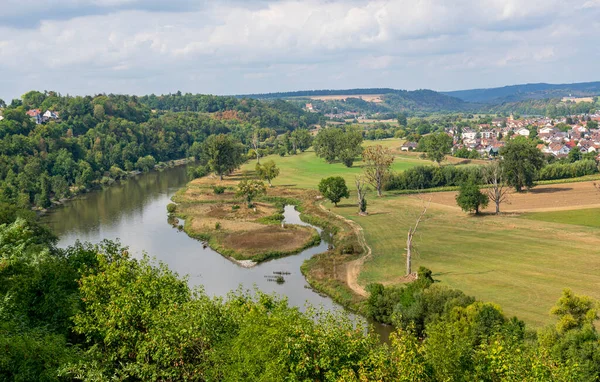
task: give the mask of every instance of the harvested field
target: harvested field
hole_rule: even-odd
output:
[[[593,181],[587,182],[568,183],[551,185],[542,185],[535,187],[528,192],[520,193],[513,192],[509,195],[508,202],[501,206],[501,211],[505,212],[550,211],[555,211],[587,208],[600,207],[600,193],[593,185]],[[457,192],[441,192],[428,194],[426,199],[431,198],[432,203],[443,205],[458,209],[455,199]],[[493,212],[495,207],[491,204],[482,212]]]
[[[383,94],[368,94],[364,95],[338,95],[316,96],[307,97],[316,100],[328,101],[337,100],[345,100],[349,98],[356,98],[361,99],[367,102],[381,103],[383,100],[382,98]]]

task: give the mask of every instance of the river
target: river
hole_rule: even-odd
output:
[[[249,269],[243,268],[225,258],[216,252],[171,226],[167,221],[166,207],[172,195],[188,182],[185,165],[136,176],[118,184],[89,193],[49,212],[42,218],[59,237],[59,247],[66,247],[78,240],[97,243],[105,239],[119,239],[135,256],[140,257],[145,253],[168,265],[170,269],[183,276],[188,275],[190,286],[203,286],[208,295],[223,296],[240,287],[246,290],[251,290],[256,287],[265,292],[278,294],[286,297],[291,305],[304,309],[307,303],[313,306],[319,306],[329,310],[340,310],[344,309],[328,297],[320,295],[311,289],[300,271],[303,261],[315,254],[326,251],[328,245],[325,239],[319,245],[308,249],[296,255],[270,261]],[[296,211],[287,205],[285,213],[287,223],[302,224]],[[388,337],[389,327],[376,324],[376,330],[384,338]],[[283,272],[285,282],[280,284],[273,280],[274,272]]]

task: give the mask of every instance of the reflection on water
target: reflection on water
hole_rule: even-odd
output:
[[[59,246],[65,247],[79,240],[97,243],[105,239],[119,239],[136,256],[141,256],[144,251],[167,265],[181,275],[188,275],[191,287],[203,285],[209,295],[223,296],[241,286],[245,289],[257,288],[268,293],[277,293],[288,298],[289,304],[303,308],[308,303],[328,309],[342,309],[329,298],[321,296],[310,289],[305,279],[299,271],[304,260],[327,249],[328,244],[324,239],[319,246],[310,248],[297,255],[265,262],[254,268],[246,269],[235,264],[168,224],[166,208],[171,196],[187,183],[186,168],[182,166],[162,171],[144,174],[117,185],[90,193],[81,198],[68,203],[63,207],[52,211],[43,219],[60,237]],[[285,213],[286,223],[307,225],[300,221],[298,212],[291,206],[286,206]],[[276,272],[283,272],[285,280],[282,285],[268,280]],[[376,330],[386,336],[387,327],[377,326]]]

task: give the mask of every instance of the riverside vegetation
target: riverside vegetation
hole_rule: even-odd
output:
[[[433,232],[428,249],[420,241],[416,264],[433,268],[436,274],[421,266],[417,280],[402,286],[402,240],[420,201],[410,196],[395,196],[385,191],[380,199],[368,193],[368,215],[358,213],[357,206],[340,203],[338,208],[322,202],[315,192],[300,188],[300,183],[317,188],[318,179],[313,174],[294,178],[294,162],[316,157],[301,142],[303,136],[288,130],[274,137],[266,127],[248,126],[219,135],[218,131],[192,144],[202,165],[189,173],[198,178],[176,196],[169,212],[186,218],[186,230],[192,233],[195,211],[204,238],[230,256],[261,261],[275,254],[264,248],[234,248],[229,238],[245,234],[246,228],[236,230],[229,227],[252,225],[268,234],[298,234],[295,226],[278,233],[282,205],[297,204],[303,219],[333,234],[333,248],[307,261],[301,269],[311,284],[347,306],[397,328],[387,345],[343,315],[310,310],[304,314],[278,298],[260,293],[232,292],[226,299],[210,298],[201,289],[190,290],[185,279],[146,258],[134,260],[120,243],[80,244],[64,249],[55,248],[56,238],[37,222],[34,215],[21,209],[28,203],[3,203],[0,210],[0,294],[0,340],[4,351],[0,356],[0,375],[7,380],[299,380],[340,381],[383,380],[397,381],[488,380],[550,381],[597,380],[599,376],[599,339],[595,328],[598,302],[566,290],[551,311],[556,320],[539,324],[536,332],[519,319],[507,317],[499,306],[479,299],[497,302],[505,290],[491,284],[485,272],[468,272],[469,264],[450,256],[438,256],[437,264],[430,255],[454,240],[455,252],[467,247],[482,262],[490,264],[490,256],[481,256],[481,248],[494,248],[499,269],[508,269],[527,260],[539,265],[537,256],[506,258],[506,247],[481,240],[477,232],[483,221],[442,206],[430,209],[434,218],[446,216],[435,227],[427,220],[419,232]],[[272,189],[251,194],[238,184],[256,176],[235,170],[247,157],[278,162],[277,157],[263,158],[270,154],[285,155],[290,172],[283,165]],[[178,95],[166,97],[163,106],[193,108],[201,98]],[[364,261],[358,280],[369,291],[363,295],[350,287],[349,277],[356,260]],[[512,306],[508,314],[526,318],[532,303],[522,302],[518,288],[509,298],[522,305]],[[412,167],[423,160],[387,152],[395,155],[393,168]],[[342,179],[361,173],[365,164],[354,160],[350,167],[340,166]],[[503,228],[516,222],[486,220],[486,225],[498,227],[498,239],[506,244]],[[235,112],[226,110],[206,117],[229,120]],[[553,272],[566,258],[558,256],[543,272]],[[504,280],[520,280],[525,276],[505,271]],[[203,223],[213,212],[218,220],[212,225]],[[466,246],[461,240],[471,231],[472,244]],[[466,288],[463,280],[472,281],[480,289]],[[513,248],[524,247],[515,233]],[[569,242],[559,236],[551,245]],[[223,156],[216,146],[227,148],[228,156]],[[355,222],[364,227],[366,243]],[[528,228],[531,220],[515,219]],[[558,278],[547,283],[569,284]],[[521,270],[531,277],[530,265]],[[464,229],[447,235],[443,230]],[[298,240],[297,245],[311,245],[308,241]],[[277,103],[282,110],[288,110],[286,103]],[[164,101],[149,97],[158,106]],[[587,283],[581,277],[578,290]],[[33,190],[33,203],[39,190]]]

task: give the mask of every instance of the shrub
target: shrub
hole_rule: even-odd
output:
[[[213,186],[213,192],[216,194],[223,194],[225,192],[226,188],[227,187],[221,186]]]
[[[240,206],[236,204],[232,206],[232,210],[235,211],[239,209],[240,207]]]
[[[546,166],[541,169],[538,175],[538,180],[549,180],[573,178],[598,173],[598,168],[594,160],[586,159],[588,160],[582,160],[572,163],[554,163]]]
[[[174,213],[176,211],[177,205],[173,203],[169,203],[167,206],[167,211],[170,213]]]
[[[208,168],[205,166],[191,167],[191,166],[187,168],[187,170],[188,178],[191,180],[199,178],[206,176],[209,172]]]
[[[221,227],[221,226],[220,222],[216,222],[215,225],[215,230],[219,230]]]

